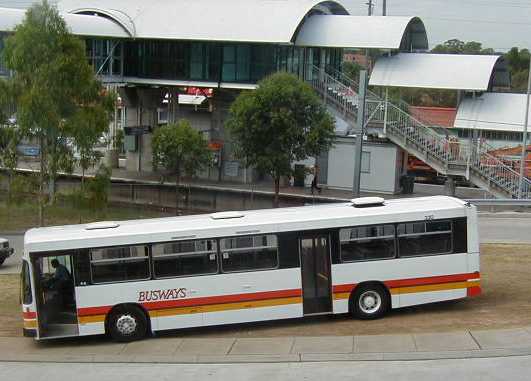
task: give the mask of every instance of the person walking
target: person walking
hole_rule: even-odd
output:
[[[314,194],[314,190],[316,189],[320,195],[322,188],[318,186],[318,183],[319,167],[320,166],[316,165],[312,167],[312,171],[313,177],[311,184],[311,191],[312,195]]]

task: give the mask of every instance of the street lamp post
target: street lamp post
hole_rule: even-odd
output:
[[[524,182],[526,165],[527,147],[527,142],[528,122],[530,105],[531,85],[531,61],[530,61],[528,78],[528,82],[526,102],[526,108],[523,133],[522,149],[520,165],[520,175],[519,194],[519,198],[523,198],[524,194]]]

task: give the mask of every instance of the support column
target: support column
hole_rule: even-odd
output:
[[[367,70],[360,70],[359,89],[359,99],[357,121],[356,129],[355,133],[356,133],[354,165],[353,190],[353,197],[357,199],[360,195],[361,171],[361,166],[364,130],[365,118],[365,109],[367,85]]]
[[[455,197],[456,193],[456,189],[455,180],[453,176],[448,176],[446,181],[444,185],[445,194],[448,196],[453,197]]]

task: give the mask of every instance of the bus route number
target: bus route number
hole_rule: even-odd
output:
[[[430,221],[434,220],[434,215],[427,215],[426,217],[425,215],[425,219],[426,221]]]

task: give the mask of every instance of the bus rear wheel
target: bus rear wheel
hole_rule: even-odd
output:
[[[370,284],[368,285],[362,285],[357,288],[351,299],[351,310],[354,317],[365,320],[376,319],[380,318],[386,314],[390,307],[390,300],[388,292],[383,286],[376,284]]]
[[[113,310],[110,315],[108,321],[108,331],[114,340],[120,342],[129,342],[142,339],[146,336],[148,324],[145,313],[137,307],[133,306],[120,306]]]

